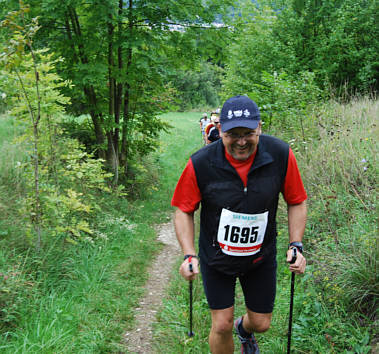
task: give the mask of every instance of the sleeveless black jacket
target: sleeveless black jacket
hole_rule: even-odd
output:
[[[259,142],[256,155],[248,175],[247,187],[245,188],[241,179],[236,171],[225,158],[224,146],[221,139],[199,150],[191,156],[199,188],[202,196],[201,205],[199,248],[201,260],[227,274],[241,274],[252,268],[266,258],[276,256],[276,215],[278,204],[279,194],[283,185],[287,170],[289,145],[274,137],[266,135],[260,135]],[[231,256],[223,253],[217,241],[217,234],[221,212],[223,208],[236,212],[251,214],[269,212],[267,226],[264,241],[260,251],[256,254],[251,256]]]

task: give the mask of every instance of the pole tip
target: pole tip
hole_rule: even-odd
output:
[[[191,332],[188,332],[188,337],[193,337],[195,335],[193,331],[189,331]]]

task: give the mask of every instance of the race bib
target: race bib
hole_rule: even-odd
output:
[[[264,240],[268,217],[268,211],[260,214],[246,214],[234,212],[223,208],[221,214],[217,238],[222,251],[227,255],[240,256],[249,256],[258,253]]]

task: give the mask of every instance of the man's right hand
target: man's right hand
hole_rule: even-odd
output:
[[[183,261],[183,262],[180,267],[179,271],[182,277],[187,280],[190,281],[190,280],[194,280],[199,272],[199,265],[198,258],[193,257],[191,258],[192,268],[192,272],[190,269],[190,265],[189,258]]]

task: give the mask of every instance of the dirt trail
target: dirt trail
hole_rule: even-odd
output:
[[[164,246],[160,253],[155,258],[155,260],[148,270],[149,278],[145,286],[146,292],[145,296],[141,300],[136,310],[136,314],[135,318],[136,322],[135,328],[129,331],[124,334],[124,339],[128,352],[133,353],[152,353],[151,343],[150,342],[152,335],[152,324],[154,323],[156,314],[169,282],[169,278],[174,264],[180,251],[180,248],[176,238],[173,221],[160,225],[158,231],[158,240],[162,242]]]

